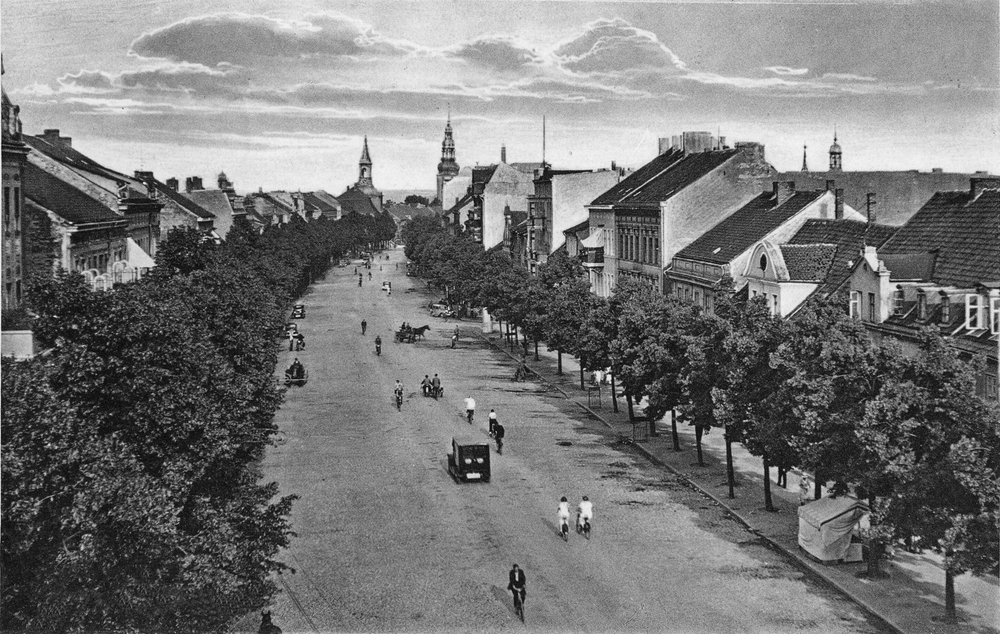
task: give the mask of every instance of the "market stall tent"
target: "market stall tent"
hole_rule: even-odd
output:
[[[825,497],[799,507],[799,526],[798,543],[806,552],[821,561],[861,561],[860,543],[852,546],[851,540],[860,522],[865,519],[869,511],[868,506],[850,495],[838,497]]]

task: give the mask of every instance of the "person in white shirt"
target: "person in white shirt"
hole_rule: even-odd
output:
[[[568,506],[568,500],[564,495],[560,501],[557,512],[558,516],[558,524],[560,532],[565,538],[566,533],[568,530],[568,521],[570,516],[570,512]]]
[[[578,532],[582,528],[584,521],[590,522],[593,518],[593,504],[589,500],[588,496],[584,495],[579,505],[577,511],[577,528]]]
[[[465,399],[465,402],[467,417],[469,424],[472,424],[476,405],[475,400],[470,396]]]
[[[488,417],[489,419],[488,424],[489,422],[489,434],[492,436],[494,433],[495,426],[497,422],[497,416],[494,409],[491,409]]]

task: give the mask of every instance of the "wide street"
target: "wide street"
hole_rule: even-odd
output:
[[[730,519],[720,509],[617,441],[616,435],[540,383],[512,383],[513,365],[480,339],[478,321],[459,321],[463,334],[457,350],[449,347],[454,323],[430,317],[426,306],[433,298],[418,279],[405,277],[402,249],[373,265],[373,279],[359,288],[353,267],[335,268],[303,299],[308,315],[299,324],[308,344],[305,352],[281,352],[282,369],[297,355],[311,375],[306,387],[289,389],[276,421],[280,429],[278,446],[270,448],[262,468],[266,479],[279,481],[282,494],[298,494],[292,517],[295,536],[281,558],[297,571],[280,577],[281,592],[272,607],[274,622],[287,632],[454,631],[538,630],[574,632],[880,632],[854,605],[812,579]],[[492,451],[493,478],[490,483],[456,484],[446,471],[446,454],[453,436],[471,434],[487,441],[486,417],[493,407],[508,430],[503,456]],[[594,534],[589,541],[573,532],[565,544],[556,532],[556,506],[564,494],[574,509],[583,494],[595,502]],[[527,573],[526,624],[518,622],[505,586],[511,563],[518,563]],[[425,339],[414,344],[394,343],[393,332],[403,322],[432,326]],[[419,383],[425,374],[442,376],[445,393],[440,401],[420,396]],[[392,403],[392,385],[398,377],[407,389],[401,413]],[[465,422],[463,399],[470,394],[478,401],[474,426]],[[260,616],[249,615],[237,629],[254,632]],[[384,354],[375,356],[373,341],[381,334]],[[380,290],[382,279],[392,281],[392,296]],[[361,319],[368,320],[368,335],[361,335]]]

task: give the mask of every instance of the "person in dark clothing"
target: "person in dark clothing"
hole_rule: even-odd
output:
[[[364,335],[366,334],[367,324],[366,320],[362,320],[361,324],[362,334]]]
[[[436,373],[431,382],[431,388],[433,396],[436,398],[440,396],[441,390],[441,380]]]
[[[507,589],[513,593],[517,591],[520,595],[521,602],[523,603],[526,596],[526,578],[525,573],[521,570],[517,564],[513,564],[511,571],[509,573],[509,581]]]

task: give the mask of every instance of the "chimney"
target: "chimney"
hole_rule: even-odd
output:
[[[72,148],[72,141],[71,137],[61,137],[59,129],[46,129],[39,137],[51,145],[57,147]]]
[[[944,170],[942,169],[944,168],[937,167],[933,168],[932,168],[931,172],[935,174],[942,174]]]
[[[615,171],[617,170],[617,166],[616,161],[613,160],[611,163],[611,171]]]
[[[771,184],[773,185],[774,205],[776,207],[781,205],[794,195],[795,191],[795,183],[792,181],[775,181]]]
[[[506,163],[506,149],[505,144],[502,144],[501,149],[501,161],[502,163]]]
[[[134,175],[135,179],[141,182],[146,186],[148,198],[156,198],[155,179],[152,171],[147,171],[135,170]]]
[[[835,187],[835,180],[826,180],[826,185],[825,187],[826,191],[834,191]]]
[[[185,181],[185,191],[188,192],[196,191],[204,189],[201,177],[194,176],[192,177],[187,177]]]
[[[1000,177],[993,176],[991,177],[986,177],[970,178],[970,195],[974,200],[983,190],[995,190],[1000,189]]]
[[[844,209],[843,188],[838,188],[834,190],[835,198],[835,219],[839,220],[844,218]]]
[[[866,204],[866,208],[867,212],[868,222],[874,224],[876,221],[876,193],[872,192],[867,193]]]
[[[724,136],[719,136],[718,139],[718,144],[720,149],[727,149],[726,141],[726,137]]]
[[[172,177],[167,179],[165,183],[167,187],[171,189],[176,192],[179,190],[179,182],[177,178]]]

